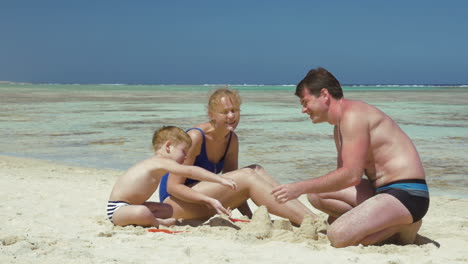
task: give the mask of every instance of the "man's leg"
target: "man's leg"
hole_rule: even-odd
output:
[[[341,216],[331,225],[327,232],[328,237],[332,245],[336,247],[343,247],[361,244],[368,245],[380,242],[405,229],[414,229],[410,232],[416,233],[418,228],[417,223],[412,224],[412,216],[406,207],[396,198],[388,194],[379,194],[370,198],[365,201]]]
[[[308,199],[311,204],[317,209],[329,215],[332,220],[337,218],[363,202],[374,195],[374,188],[370,182],[366,179],[362,179],[360,183],[356,186],[350,187],[336,192],[322,193],[316,193],[308,194]]]

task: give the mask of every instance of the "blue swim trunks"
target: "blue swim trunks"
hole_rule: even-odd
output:
[[[380,187],[376,189],[376,194],[385,193],[392,195],[396,198],[408,209],[411,214],[413,218],[413,223],[418,221],[422,219],[427,212],[429,207],[429,192],[428,187],[425,180],[417,179],[412,179],[410,180],[402,180],[396,181]]]

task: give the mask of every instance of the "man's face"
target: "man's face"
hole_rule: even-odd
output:
[[[302,113],[308,114],[313,123],[321,123],[327,121],[327,106],[324,101],[324,96],[322,96],[322,94],[318,97],[315,96],[309,93],[310,92],[306,89],[305,88],[302,92],[300,99],[300,103],[302,106]]]

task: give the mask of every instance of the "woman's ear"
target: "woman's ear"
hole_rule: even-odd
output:
[[[211,111],[208,111],[208,116],[210,121],[212,121],[214,119],[213,114]]]

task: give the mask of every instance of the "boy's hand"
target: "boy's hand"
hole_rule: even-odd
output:
[[[221,184],[230,188],[233,190],[237,190],[237,186],[236,182],[232,179],[230,178],[226,178],[222,176],[221,175],[220,184]]]
[[[217,200],[213,198],[208,201],[208,205],[215,209],[218,215],[219,214],[221,215],[224,214],[228,216],[231,216],[231,210],[224,208],[224,206]]]

